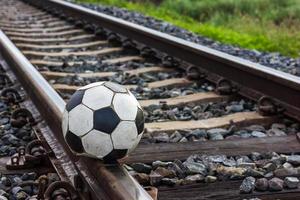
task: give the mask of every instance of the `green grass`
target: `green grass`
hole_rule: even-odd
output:
[[[112,0],[76,0],[79,2],[98,3],[120,7],[140,12],[146,15],[170,22],[175,25],[191,31],[197,34],[205,36],[227,44],[231,44],[250,49],[254,49],[271,52],[279,52],[286,56],[299,57],[300,49],[300,0],[162,0],[159,6],[147,1],[142,1]]]

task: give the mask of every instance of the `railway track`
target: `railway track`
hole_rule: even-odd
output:
[[[78,193],[71,198],[100,199],[151,199],[146,190],[155,198],[162,199],[250,199],[256,197],[262,199],[296,199],[300,197],[299,187],[288,187],[286,177],[299,177],[300,158],[296,154],[300,152],[299,138],[300,84],[299,78],[277,71],[164,34],[142,27],[59,0],[43,0],[5,1],[1,0],[0,4],[3,8],[0,13],[0,47],[4,65],[6,70],[12,69],[20,83],[34,103],[51,130],[40,130],[41,140],[51,153],[49,159],[52,167],[67,186],[72,185]],[[125,85],[133,92],[144,109],[146,118],[145,132],[141,142],[135,151],[127,158],[119,162],[123,165],[106,165],[98,161],[87,158],[74,156],[64,142],[60,128],[62,113],[66,102],[78,87],[97,81],[112,81]],[[259,182],[270,184],[268,188],[263,188],[258,184],[254,190],[253,179]],[[7,88],[7,77],[3,75],[2,82]],[[60,182],[56,189],[65,186]],[[283,179],[286,185],[280,188]]]

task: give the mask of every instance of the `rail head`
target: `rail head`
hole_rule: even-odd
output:
[[[65,102],[44,78],[2,31],[0,29],[0,52],[9,65],[35,105],[46,121],[54,135],[61,145],[62,149],[59,155],[68,158],[75,168],[79,176],[83,178],[90,190],[92,196],[96,199],[115,199],[126,200],[130,199],[135,200],[143,200],[152,199],[149,195],[128,173],[122,166],[118,165],[108,166],[104,165],[98,160],[88,158],[75,156],[70,150],[64,140],[61,128],[61,122],[62,116],[65,106]]]
[[[145,27],[108,15],[94,11],[76,4],[60,0],[22,0],[31,4],[42,8],[53,9],[56,13],[60,12],[75,19],[82,20],[86,22],[95,24],[146,45],[168,54],[200,68],[208,72],[230,80],[242,86],[259,92],[262,94],[269,96],[282,103],[295,113],[300,113],[300,78],[262,65],[215,50],[202,45],[197,44]]]

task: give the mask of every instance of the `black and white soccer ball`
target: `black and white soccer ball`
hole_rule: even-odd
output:
[[[63,115],[62,128],[65,140],[73,152],[78,155],[82,155],[102,159],[105,161],[112,162],[124,157],[136,147],[142,136],[144,128],[144,117],[142,108],[134,96],[129,90],[118,84],[111,82],[96,82],[80,88],[74,93],[67,104]]]

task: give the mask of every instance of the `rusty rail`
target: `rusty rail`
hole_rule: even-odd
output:
[[[88,158],[79,157],[72,154],[64,140],[61,130],[61,119],[65,104],[64,100],[60,97],[29,61],[24,56],[7,37],[1,30],[0,33],[0,51],[5,60],[6,60],[20,82],[48,124],[52,131],[55,138],[59,141],[58,148],[53,150],[56,156],[63,160],[65,164],[63,167],[69,177],[69,181],[73,183],[74,187],[79,190],[84,190],[88,187],[89,195],[92,199],[135,200],[146,200],[151,198],[148,194],[127,172],[123,167],[118,165],[108,166],[103,165],[100,161]],[[76,181],[73,180],[75,176]]]

